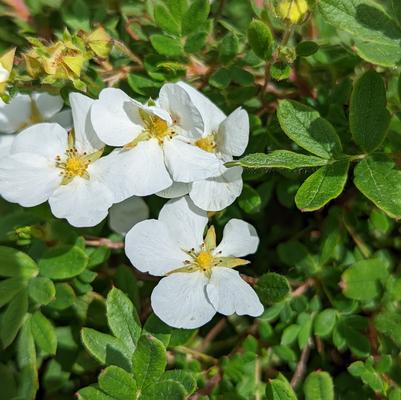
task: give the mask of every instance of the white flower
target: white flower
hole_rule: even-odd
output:
[[[34,92],[30,95],[20,93],[13,97],[9,103],[5,103],[0,98],[0,133],[5,133],[9,134],[17,132],[36,123],[45,122],[56,122],[68,129],[72,126],[71,110],[60,111],[63,107],[64,102],[61,96],[51,94],[44,92]]]
[[[15,137],[11,135],[0,135],[0,160],[4,157],[9,154],[11,147]]]
[[[200,113],[204,122],[204,130],[194,140],[194,144],[211,153],[215,158],[223,163],[233,160],[233,156],[239,156],[243,154],[247,146],[249,138],[249,119],[246,111],[240,108],[237,109],[227,117],[215,104],[197,90],[183,82],[177,84],[186,91]],[[203,210],[212,211],[219,211],[229,206],[241,194],[243,185],[242,178],[242,167],[228,168],[222,167],[219,176],[210,177],[206,179],[196,180],[191,184],[174,183],[170,188],[159,193],[161,197],[173,198],[188,193],[195,204]]]
[[[204,239],[203,234],[208,221],[206,212],[197,208],[187,195],[179,199],[171,200],[161,209],[158,220],[153,219],[140,222],[129,231],[126,237],[126,253],[132,263],[138,270],[158,276],[165,276],[154,289],[151,298],[152,307],[156,315],[168,325],[178,328],[197,328],[208,322],[217,312],[227,315],[232,314],[258,316],[262,314],[263,307],[253,289],[240,276],[234,267],[248,264],[248,261],[239,258],[255,252],[260,242],[255,229],[246,222],[236,219],[230,220],[225,227],[221,243],[217,247],[214,228],[210,227]]]
[[[118,202],[134,195],[143,196],[153,194],[170,186],[173,181],[189,182],[219,175],[223,163],[212,154],[190,143],[198,136],[198,131],[202,132],[204,128],[202,117],[185,90],[177,84],[166,84],[161,88],[159,100],[153,105],[143,105],[130,98],[122,90],[109,88],[102,91],[91,112],[92,122],[98,136],[108,145],[122,147],[112,153],[122,168],[115,172],[125,181],[126,189],[122,197],[118,197],[114,200]],[[110,185],[116,184],[117,180],[112,170],[109,175]]]
[[[10,72],[2,66],[1,62],[0,65],[0,84],[6,82],[7,82],[8,79],[10,75]]]
[[[107,212],[113,201],[113,194],[103,181],[104,172],[110,167],[111,158],[105,157],[100,158],[104,145],[96,136],[90,122],[89,113],[93,100],[78,93],[72,93],[70,99],[74,122],[74,134],[68,132],[57,123],[42,123],[31,126],[17,135],[11,147],[10,154],[0,161],[0,193],[7,201],[14,202],[26,207],[36,206],[48,200],[53,214],[59,218],[66,218],[70,224],[79,227],[96,225],[107,216]]]
[[[109,225],[111,229],[115,232],[125,235],[136,224],[149,218],[149,208],[143,199],[139,197],[132,197],[127,199],[122,202],[115,204],[110,208],[109,217]]]

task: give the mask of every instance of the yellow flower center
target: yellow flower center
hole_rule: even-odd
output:
[[[171,134],[171,132],[166,121],[156,116],[151,116],[145,124],[147,130],[151,136],[159,140],[159,141],[163,141],[165,137]]]
[[[216,151],[216,145],[215,138],[213,134],[212,134],[200,139],[198,139],[195,143],[195,145],[205,151],[210,152],[212,153]]]
[[[76,177],[81,177],[89,180],[89,175],[87,169],[91,162],[89,158],[86,153],[82,154],[78,154],[78,150],[74,147],[66,150],[66,155],[67,157],[65,161],[61,161],[61,157],[59,156],[56,157],[56,166],[62,170],[60,174],[63,178],[62,183],[64,185],[69,183]]]
[[[201,251],[197,256],[195,259],[195,261],[199,266],[201,269],[205,271],[211,268],[214,264],[214,258],[210,252],[206,251]]]

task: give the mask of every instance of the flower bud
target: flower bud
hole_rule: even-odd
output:
[[[304,22],[304,20],[309,10],[308,4],[307,0],[276,0],[274,7],[274,10],[277,16],[288,23],[293,25]]]
[[[88,47],[94,52],[96,56],[103,58],[107,58],[111,50],[112,44],[112,40],[108,33],[107,33],[103,27],[100,27],[88,35],[84,39]]]

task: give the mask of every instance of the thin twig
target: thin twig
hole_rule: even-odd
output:
[[[222,379],[222,377],[221,373],[219,373],[211,378],[206,384],[203,388],[200,389],[188,399],[193,400],[197,400],[204,396],[208,395],[212,392],[214,387],[218,385]]]
[[[106,247],[110,249],[115,250],[123,249],[124,247],[124,242],[121,241],[117,242],[113,242],[112,240],[105,238],[88,238],[84,241],[86,245],[92,247]]]
[[[122,42],[118,40],[114,40],[113,42],[116,47],[117,47],[125,54],[135,63],[143,67],[143,63],[141,59],[135,54]]]
[[[227,322],[226,318],[222,318],[209,332],[205,338],[203,340],[198,348],[199,351],[205,351],[218,334],[226,327],[227,323]]]
[[[298,297],[304,294],[307,290],[315,285],[315,281],[311,278],[309,279],[295,290],[292,292],[291,296],[294,297]]]
[[[217,365],[218,363],[218,359],[216,358],[199,351],[185,346],[178,346],[174,348],[176,349],[174,350],[188,354],[195,358],[199,360],[210,364]]]
[[[305,374],[307,368],[307,364],[309,357],[312,345],[312,344],[311,340],[309,340],[302,352],[299,361],[297,365],[293,376],[290,383],[292,388],[295,390],[302,380]]]

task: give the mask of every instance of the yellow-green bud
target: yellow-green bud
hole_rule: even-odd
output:
[[[112,39],[108,34],[103,27],[99,27],[94,31],[86,36],[84,39],[86,42],[88,47],[94,52],[96,56],[103,58],[107,58],[111,50],[112,44]]]
[[[0,93],[3,93],[5,91],[7,82],[8,81],[13,67],[15,52],[15,48],[9,50],[2,55],[0,57]]]
[[[309,8],[307,0],[276,0],[274,7],[274,10],[277,16],[288,23],[294,25],[303,22],[308,12],[309,12]]]

